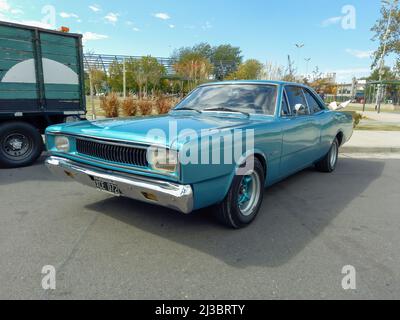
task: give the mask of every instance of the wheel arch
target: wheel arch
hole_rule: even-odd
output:
[[[343,131],[339,130],[335,137],[336,138],[338,139],[339,145],[340,146],[344,143],[345,139],[345,137]]]
[[[235,172],[232,178],[232,180],[240,166],[242,166],[249,158],[253,157],[258,160],[259,160],[263,167],[264,171],[264,175],[265,181],[267,180],[268,164],[267,158],[263,152],[259,150],[253,150],[253,151],[243,155],[240,161],[239,160],[236,166],[235,171]]]

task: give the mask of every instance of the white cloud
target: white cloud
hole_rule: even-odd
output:
[[[136,27],[135,26],[132,30],[136,32],[139,32],[140,30],[140,29]]]
[[[350,49],[346,49],[346,52],[351,55],[357,58],[362,59],[371,58],[373,51],[371,50],[362,50]]]
[[[46,29],[54,29],[54,26],[48,23],[38,20],[31,20],[15,19],[15,17],[11,17],[11,18],[6,15],[10,13],[14,15],[22,14],[24,12],[20,9],[16,8],[17,9],[11,8],[12,7],[8,4],[7,0],[0,0],[0,17],[2,21],[21,24],[29,26],[41,28]],[[7,14],[2,13],[3,12]]]
[[[174,29],[175,27],[175,25],[174,24],[170,24],[169,27],[169,28]]]
[[[53,25],[46,23],[42,21],[32,20],[25,20],[21,21],[15,22],[20,24],[27,25],[41,28],[48,29],[53,29],[54,27]],[[13,20],[12,22],[14,22]]]
[[[74,18],[78,19],[80,17],[77,14],[73,13],[61,12],[59,15],[63,18]]]
[[[25,12],[21,9],[17,7],[14,8],[9,4],[8,0],[0,0],[0,12],[5,13],[12,13],[10,14],[17,16],[15,15],[20,15],[24,13]],[[2,14],[2,17],[4,17],[4,14]]]
[[[157,14],[153,14],[153,16],[159,19],[164,20],[168,20],[172,18],[166,13],[155,13]]]
[[[325,27],[339,23],[342,19],[342,17],[340,16],[335,16],[337,17],[332,17],[327,19],[322,22],[322,26]]]
[[[211,23],[208,21],[206,21],[206,22],[202,27],[203,30],[207,30],[212,28],[213,27]]]
[[[114,24],[117,22],[118,22],[119,16],[119,15],[120,14],[111,12],[109,13],[104,17],[109,23]]]
[[[100,7],[97,5],[90,5],[89,8],[91,10],[94,12],[98,12],[101,11]]]
[[[99,40],[103,40],[109,38],[107,35],[99,34],[91,32],[84,32],[83,35],[83,42]]]
[[[6,12],[10,11],[11,7],[9,3],[8,4],[8,0],[0,0],[0,11],[2,12]]]
[[[13,9],[10,10],[11,14],[16,15],[20,15],[24,13],[25,12],[21,9],[17,8]]]

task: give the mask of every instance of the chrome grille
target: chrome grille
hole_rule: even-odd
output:
[[[98,142],[91,140],[76,139],[76,149],[79,154],[86,155],[95,158],[118,163],[131,165],[143,167],[148,167],[147,154],[147,150],[139,148],[110,144],[103,142]]]

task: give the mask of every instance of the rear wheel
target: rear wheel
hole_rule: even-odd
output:
[[[30,165],[37,160],[43,150],[43,140],[38,130],[30,124],[23,122],[9,122],[0,125],[0,167],[11,168],[21,167]]]
[[[259,160],[254,159],[254,168],[250,170],[244,175],[236,175],[233,181],[227,196],[222,203],[216,206],[217,216],[220,221],[225,225],[231,228],[239,229],[247,226],[256,218],[263,200],[265,176],[263,167]]]
[[[337,138],[335,138],[329,151],[325,157],[315,164],[316,167],[319,171],[328,173],[333,172],[336,168],[339,152],[339,143]]]

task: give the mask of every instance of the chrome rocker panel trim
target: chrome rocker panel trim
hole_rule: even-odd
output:
[[[193,191],[190,185],[182,185],[165,181],[147,178],[134,175],[119,173],[114,171],[106,170],[72,161],[64,158],[52,156],[46,159],[45,164],[52,173],[60,178],[73,180],[90,187],[95,188],[94,177],[116,184],[122,193],[122,196],[141,201],[173,209],[187,214],[193,211]],[[146,198],[143,193],[156,195],[157,201]]]

